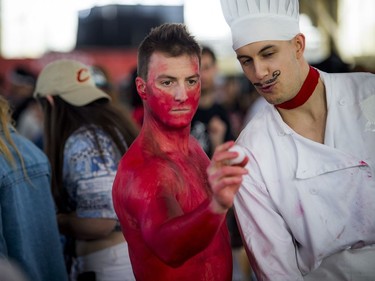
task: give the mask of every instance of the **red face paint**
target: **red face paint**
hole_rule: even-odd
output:
[[[156,52],[151,58],[149,65],[149,74],[146,89],[147,93],[147,97],[145,110],[156,120],[168,127],[177,128],[185,127],[189,126],[198,106],[200,94],[199,65],[198,58],[186,56],[176,58],[166,57],[162,54]]]
[[[198,106],[199,94],[199,90],[191,90],[186,93],[187,97],[186,101],[176,101],[174,96],[169,93],[162,90],[156,88],[152,86],[153,95],[148,98],[148,103],[152,110],[152,114],[155,119],[159,119],[162,123],[171,127],[179,128],[180,127],[185,127],[189,125]]]

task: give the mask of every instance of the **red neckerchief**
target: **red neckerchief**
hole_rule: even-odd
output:
[[[318,83],[320,74],[319,73],[316,69],[310,66],[310,69],[308,74],[300,90],[295,97],[290,100],[280,104],[274,106],[278,107],[276,108],[289,109],[293,109],[298,107],[304,104],[310,97],[314,91]]]

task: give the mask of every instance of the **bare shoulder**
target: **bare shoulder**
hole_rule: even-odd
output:
[[[153,196],[162,191],[165,186],[171,186],[170,182],[175,182],[178,177],[175,171],[174,164],[166,157],[156,154],[152,155],[139,151],[133,151],[129,150],[123,157],[120,164],[118,174],[122,174],[122,178],[126,179],[130,194],[131,197],[135,195],[137,196],[146,197]]]

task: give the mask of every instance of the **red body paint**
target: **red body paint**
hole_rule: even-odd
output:
[[[141,133],[121,160],[113,187],[113,198],[115,209],[121,223],[124,235],[128,242],[129,252],[135,276],[138,280],[169,281],[182,280],[230,281],[232,277],[232,259],[229,235],[225,222],[225,214],[214,214],[209,207],[211,195],[206,173],[210,161],[197,141],[190,136],[190,122],[197,108],[200,93],[199,66],[198,58],[185,56],[175,58],[154,52],[149,65],[149,75],[147,83],[139,88],[145,92],[141,95],[145,102],[145,117]]]

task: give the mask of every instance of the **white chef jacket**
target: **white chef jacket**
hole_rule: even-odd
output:
[[[259,280],[303,280],[303,276],[317,268],[326,257],[343,250],[375,244],[375,75],[363,73],[339,74],[331,74],[320,72],[326,91],[328,112],[324,144],[317,143],[296,133],[284,122],[274,106],[268,105],[256,115],[239,136],[237,143],[245,148],[250,160],[247,166],[249,174],[244,176],[242,185],[235,199],[234,205],[236,214],[253,269],[257,272]],[[375,267],[375,250],[373,254],[372,271]]]

